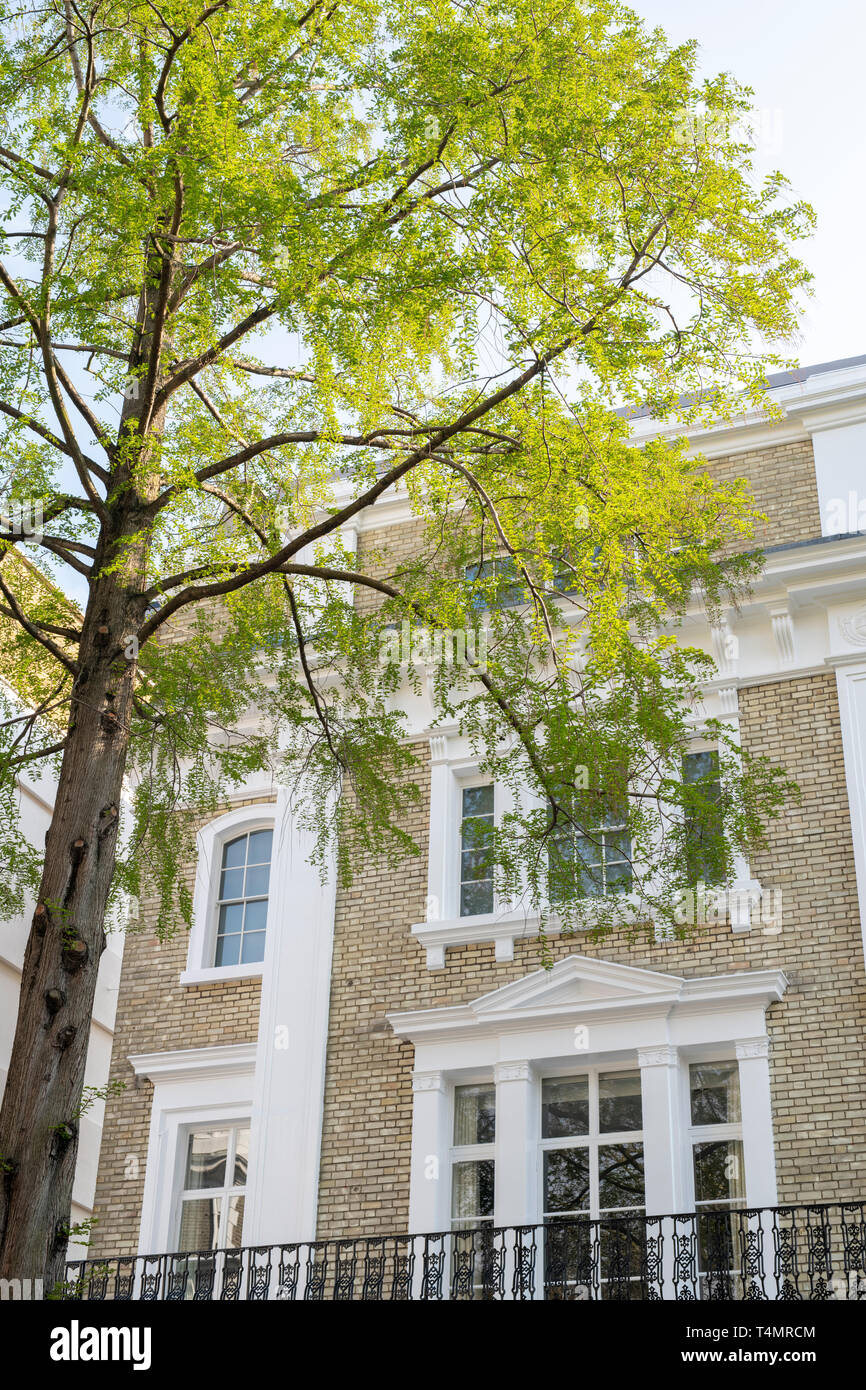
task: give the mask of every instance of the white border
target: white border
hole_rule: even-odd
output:
[[[139,1254],[158,1254],[170,1251],[175,1243],[178,1198],[184,1154],[180,1139],[182,1131],[189,1126],[251,1119],[256,1044],[243,1044],[131,1055],[128,1059],[136,1076],[152,1080],[154,1090],[149,1133],[139,1239]]]
[[[187,966],[180,976],[180,984],[184,986],[220,981],[262,977],[263,962],[223,966],[205,965],[213,959],[216,934],[215,908],[220,855],[225,842],[240,831],[274,827],[276,806],[272,801],[239,807],[220,816],[200,828],[197,835],[197,860]],[[273,930],[272,889],[269,893],[266,933]],[[271,880],[275,874],[272,854]]]

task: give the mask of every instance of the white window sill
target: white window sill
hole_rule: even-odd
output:
[[[186,970],[181,973],[179,981],[181,986],[191,986],[226,981],[261,978],[263,973],[263,962],[257,962],[230,966],[212,967]]]
[[[503,910],[498,913],[473,915],[453,919],[429,921],[412,925],[412,934],[426,952],[426,963],[429,970],[444,970],[446,950],[450,947],[494,942],[496,962],[511,962],[514,958],[514,940],[519,937],[536,938],[541,930],[541,915],[520,910]],[[731,931],[738,934],[751,930],[751,912],[760,905],[762,891],[760,883],[754,879],[743,879],[735,882],[728,891],[726,913]],[[558,935],[562,929],[562,921],[554,909],[545,914],[544,931],[546,936]],[[627,896],[626,901],[632,910],[625,915],[626,920],[636,920],[639,912],[637,903]]]
[[[447,947],[494,942],[496,961],[511,961],[514,957],[514,938],[521,936],[533,938],[539,934],[541,920],[538,914],[520,911],[472,915],[449,920],[436,920],[412,925],[412,934],[425,949],[427,968],[431,970],[444,969],[446,952]],[[547,934],[558,934],[561,928],[558,918],[551,914],[546,923],[545,930]]]

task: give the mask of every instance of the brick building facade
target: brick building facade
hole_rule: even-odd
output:
[[[127,1088],[108,1100],[96,1199],[95,1259],[190,1249],[183,1237],[206,1230],[208,1244],[256,1246],[443,1229],[471,1218],[504,1226],[541,1222],[569,1190],[592,1220],[625,1207],[653,1215],[692,1210],[703,1201],[747,1209],[862,1200],[866,1194],[866,978],[861,920],[866,902],[866,525],[856,508],[866,477],[866,368],[860,359],[774,380],[779,419],[751,416],[695,436],[694,444],[718,478],[747,477],[766,522],[767,564],[747,603],[724,621],[733,647],[695,619],[690,639],[716,657],[718,675],[705,689],[705,710],[738,726],[744,746],[784,766],[803,792],[770,827],[768,848],[740,871],[731,910],[682,939],[550,933],[543,969],[537,920],[498,902],[494,913],[461,916],[453,901],[460,832],[454,797],[479,780],[459,731],[416,729],[424,793],[407,826],[423,852],[395,869],[361,866],[349,890],[319,880],[280,790],[254,783],[200,834],[199,862],[190,866],[195,928],[160,946],[148,932],[148,903],[126,945],[111,1071]],[[215,882],[230,845],[273,833],[265,958],[261,965],[219,964]],[[381,502],[356,544],[395,556],[415,542],[401,499]],[[192,1158],[197,1136],[222,1177],[205,1202]],[[630,1174],[640,1169],[641,1193],[629,1204],[611,1176],[613,1149]],[[857,523],[839,527],[840,508]],[[723,1151],[725,1178],[712,1166]]]

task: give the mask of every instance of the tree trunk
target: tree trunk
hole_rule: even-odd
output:
[[[80,671],[74,685],[69,726],[53,817],[47,834],[43,875],[25,956],[15,1036],[0,1119],[0,1278],[43,1278],[46,1293],[62,1278],[79,1133],[79,1110],[99,961],[105,944],[103,924],[115,862],[116,841],[136,663],[124,658],[121,639],[131,626],[130,593],[113,574],[95,580],[87,607],[79,652]]]
[[[105,945],[103,926],[115,864],[117,834],[138,657],[126,658],[126,637],[142,625],[152,516],[147,507],[159,490],[158,460],[167,407],[163,404],[144,421],[137,391],[124,398],[110,492],[93,563],[90,596],[85,610],[67,737],[37,903],[25,955],[15,1035],[0,1118],[0,1278],[42,1278],[47,1293],[63,1276],[79,1131],[81,1097],[99,962]],[[129,358],[130,372],[147,368],[159,386],[158,310],[172,289],[177,268],[148,241],[145,248],[145,276],[138,305],[136,339]],[[176,232],[182,203],[160,220]]]

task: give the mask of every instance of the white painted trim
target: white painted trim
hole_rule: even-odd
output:
[[[451,1099],[455,1085],[491,1076],[497,1087],[496,1158],[496,1222],[510,1225],[538,1220],[538,1078],[606,1066],[639,1065],[643,1095],[647,1212],[658,1215],[682,1210],[691,1200],[688,1077],[689,1061],[736,1057],[740,1068],[747,1195],[752,1203],[768,1204],[776,1189],[765,1016],[768,1005],[781,999],[788,983],[782,970],[751,971],[688,979],[587,957],[572,956],[468,1003],[388,1015],[396,1035],[415,1043],[415,1066],[410,1208],[413,1231],[442,1229],[450,1218],[449,1192],[443,1189],[442,1175],[449,1171]]]
[[[186,969],[180,974],[180,985],[185,986],[248,978],[260,978],[263,972],[263,962],[221,967],[213,966],[216,933],[215,905],[221,852],[225,842],[243,831],[274,826],[275,802],[259,802],[252,805],[240,806],[208,822],[197,832],[197,859],[191,925]],[[271,892],[269,894],[266,934],[272,931]],[[256,791],[246,790],[246,797],[256,795]],[[271,874],[273,878],[274,867],[272,858]]]
[[[287,792],[281,788],[276,809],[272,888],[259,1020],[251,1142],[251,1173],[245,1216],[245,1235],[253,1245],[313,1239],[316,1229],[336,888],[336,866],[331,860],[324,880],[310,860],[315,836],[298,828]]]
[[[393,1013],[387,1016],[397,1036],[414,1042],[453,1039],[469,1033],[484,1037],[510,1029],[525,1029],[530,1023],[592,1019],[595,1024],[622,1023],[632,1013],[666,1018],[675,1010],[682,1016],[697,1014],[705,1008],[739,1004],[764,1008],[783,996],[788,983],[784,972],[777,969],[734,972],[727,975],[684,978],[574,955],[557,962],[550,970],[540,970],[465,1004]]]
[[[866,660],[861,658],[853,662],[837,665],[836,671],[844,763],[846,776],[862,937],[866,954]]]
[[[139,1241],[139,1254],[161,1253],[174,1247],[178,1192],[184,1158],[181,1132],[194,1125],[226,1123],[251,1118],[255,1048],[251,1043],[132,1055],[129,1059],[136,1076],[150,1079],[154,1086],[148,1142]]]

